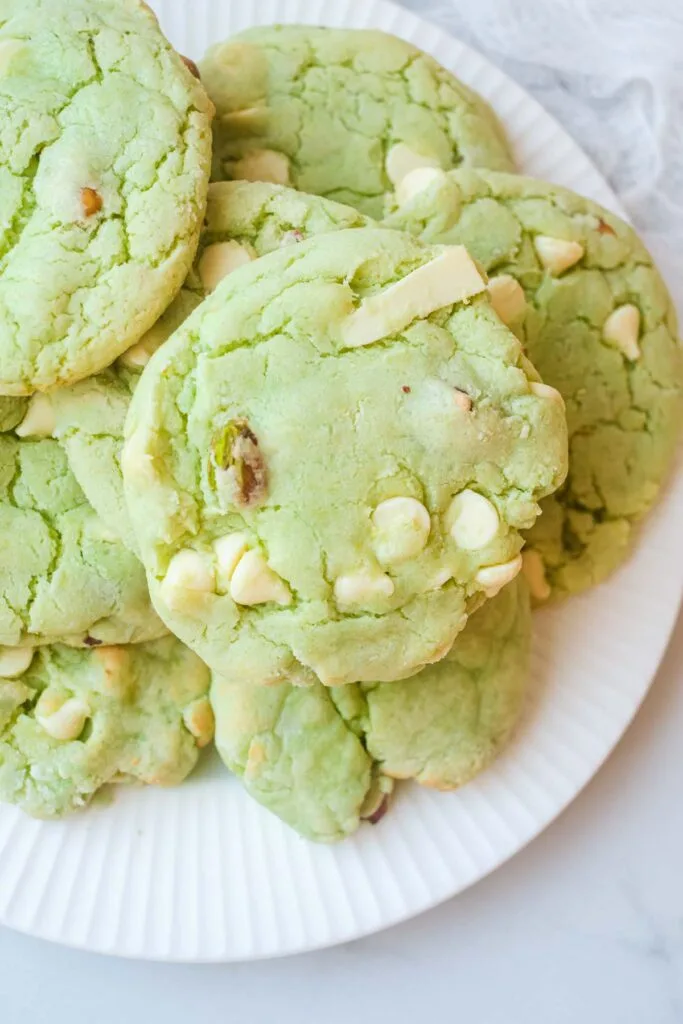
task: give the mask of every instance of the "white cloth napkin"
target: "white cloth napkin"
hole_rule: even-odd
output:
[[[557,118],[587,152],[609,180],[657,260],[676,299],[683,320],[683,0],[443,0],[402,0],[404,5],[478,49],[530,91]]]

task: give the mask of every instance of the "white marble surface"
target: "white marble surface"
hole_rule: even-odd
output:
[[[206,1019],[293,1022],[406,1022],[424,1018],[485,1024],[678,1024],[683,1018],[683,619],[655,684],[637,720],[600,774],[561,819],[509,864],[460,897],[406,925],[339,949],[278,962],[220,967],[179,967],[110,960],[55,947],[0,929],[0,1021],[4,1024],[70,1024],[81,1016],[95,1024],[169,1024]],[[680,114],[683,108],[683,8],[678,0],[477,0],[476,5],[449,0],[406,0],[406,5],[438,21],[490,55],[556,113],[611,178],[676,285],[683,270],[683,214]]]

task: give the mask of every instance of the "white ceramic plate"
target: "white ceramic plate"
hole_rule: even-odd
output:
[[[676,614],[683,582],[683,547],[679,541],[683,511],[683,477],[680,473],[645,528],[633,559],[607,586],[537,616],[533,669],[536,697],[514,747],[489,772],[457,793],[445,795],[405,786],[392,812],[376,827],[365,826],[355,838],[333,847],[316,846],[301,839],[247,797],[214,759],[177,791],[123,790],[112,804],[63,823],[38,823],[9,807],[0,807],[0,922],[42,937],[87,949],[133,957],[194,961],[268,957],[343,942],[403,920],[461,891],[501,864],[538,834],[586,784],[615,745],[637,709],[662,657]],[[601,176],[570,137],[520,88],[474,52],[408,12],[380,0],[150,0],[174,44],[187,55],[200,58],[207,44],[251,24],[278,21],[379,27],[417,43],[487,97],[503,119],[523,170],[576,189],[618,211],[618,202]]]

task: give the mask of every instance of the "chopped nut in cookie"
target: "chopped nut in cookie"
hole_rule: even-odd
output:
[[[237,418],[228,422],[214,437],[212,445],[212,458],[216,473],[216,483],[221,492],[226,478],[230,484],[230,500],[240,507],[254,507],[263,501],[267,492],[267,470],[258,440],[245,419]]]

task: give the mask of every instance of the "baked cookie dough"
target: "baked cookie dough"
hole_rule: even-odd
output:
[[[151,359],[134,394],[126,424],[127,440],[122,459],[126,499],[156,608],[168,626],[213,668],[235,681],[273,682],[302,666],[325,684],[402,679],[445,654],[474,608],[515,576],[521,565],[521,531],[534,524],[540,499],[561,484],[566,471],[566,428],[561,397],[536,381],[515,337],[499,320],[485,296],[487,284],[463,247],[425,247],[403,234],[370,227],[321,236],[270,254],[233,272]]]
[[[0,395],[23,395],[80,379],[105,367],[146,332],[177,293],[192,262],[203,217],[211,157],[212,105],[203,88],[162,36],[153,14],[136,0],[1,0],[0,17]]]
[[[199,749],[212,741],[213,716],[208,699],[209,673],[205,665],[175,638],[167,637],[154,642],[125,647],[109,646],[89,651],[53,645],[32,650],[24,648],[0,649],[0,800],[18,805],[26,812],[41,819],[59,817],[86,805],[103,785],[113,782],[139,781],[147,784],[172,785],[181,782],[196,765]]]
[[[228,273],[251,260],[314,235],[368,225],[370,221],[353,208],[268,183],[224,182],[210,185],[206,219],[195,264],[179,295],[150,331],[108,370],[68,387],[61,388],[47,396],[37,396],[33,401],[43,413],[35,422],[63,443],[73,472],[91,504],[106,525],[134,551],[135,542],[123,494],[120,460],[125,418],[139,376],[150,357]],[[4,399],[8,402],[22,403],[23,399]]]
[[[441,167],[447,169],[461,164],[513,171],[514,165],[503,130],[489,105],[426,54],[401,39],[373,30],[349,30],[294,25],[253,28],[209,49],[201,65],[202,78],[218,110],[214,125],[213,180],[232,179],[266,180],[346,203],[373,217],[381,216],[385,196],[415,167]]]
[[[427,242],[463,243],[490,274],[489,292],[500,315],[523,338],[527,353],[545,381],[560,391],[566,403],[569,432],[569,471],[565,487],[542,503],[543,513],[529,534],[524,566],[536,601],[579,592],[605,579],[626,557],[632,544],[634,524],[654,505],[670,467],[678,441],[682,413],[683,365],[673,302],[648,252],[630,227],[601,207],[562,188],[519,176],[458,171],[415,175],[405,181],[386,225],[410,231]]]
[[[267,687],[239,684],[214,675],[210,696],[216,716],[216,744],[224,763],[239,776],[250,794],[307,838],[323,841],[341,839],[355,831],[364,816],[376,820],[385,810],[393,779],[414,779],[424,785],[446,790],[461,786],[486,768],[508,742],[522,711],[527,688],[531,629],[528,590],[519,578],[474,614],[444,659],[408,679],[399,682],[326,688],[318,684],[297,686],[292,680]]]
[[[138,642],[161,636],[167,631],[151,606],[144,573],[135,556],[111,533],[93,511],[70,470],[65,453],[55,439],[29,440],[12,433],[0,434],[0,552],[0,645],[31,645],[62,641],[73,645]]]

